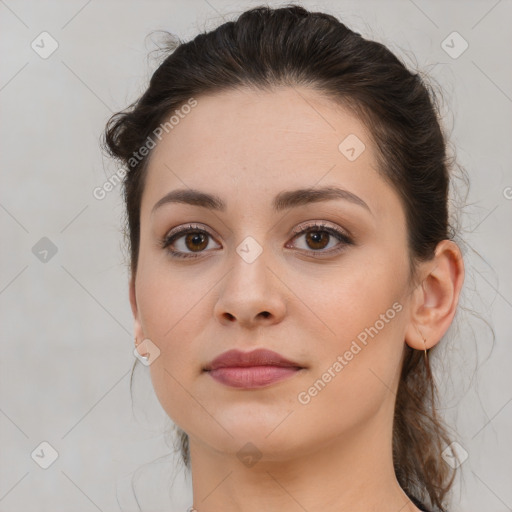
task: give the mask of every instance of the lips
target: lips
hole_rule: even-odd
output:
[[[290,360],[273,351],[260,348],[250,352],[244,352],[234,349],[223,353],[208,364],[203,370],[208,375],[216,381],[228,387],[248,390],[266,387],[301,373],[306,369],[298,363]]]
[[[244,352],[234,349],[223,353],[217,357],[204,367],[204,371],[209,371],[216,370],[220,368],[228,368],[241,367],[241,368],[261,366],[284,367],[299,369],[304,368],[299,363],[292,361],[273,351],[263,349],[259,349],[249,352]]]

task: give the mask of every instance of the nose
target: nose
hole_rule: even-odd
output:
[[[233,263],[231,269],[226,275],[217,301],[214,308],[214,315],[220,323],[226,325],[238,323],[242,327],[251,329],[264,325],[271,325],[279,322],[284,318],[286,311],[285,291],[286,287],[276,274],[276,269],[272,269],[266,264],[265,251],[252,263],[245,262],[237,253],[233,254]]]

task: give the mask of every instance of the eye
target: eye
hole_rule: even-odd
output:
[[[306,247],[298,247],[316,256],[318,252],[323,255],[331,255],[339,253],[349,245],[353,245],[353,242],[349,235],[337,228],[328,225],[324,223],[316,223],[307,225],[300,225],[294,231],[295,235],[293,240],[304,238]]]
[[[174,229],[159,242],[163,249],[167,249],[171,256],[181,258],[195,258],[209,247],[212,236],[209,232],[194,225],[190,225]]]
[[[307,247],[297,247],[300,249],[314,256],[327,255],[334,255],[344,250],[346,246],[354,244],[350,236],[338,228],[333,227],[323,223],[312,223],[314,224],[300,225],[293,231],[294,235],[292,240],[296,240],[304,237],[304,241]],[[177,228],[173,230],[163,238],[160,242],[161,247],[169,252],[172,257],[181,258],[197,258],[209,248],[211,249],[210,242],[213,237],[209,232],[195,225],[190,225]],[[220,244],[216,246],[220,249]],[[287,243],[286,247],[290,247]]]

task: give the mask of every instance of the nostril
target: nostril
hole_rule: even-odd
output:
[[[261,315],[262,315],[266,318],[268,318],[269,315],[270,317],[270,313],[266,311],[262,312]]]

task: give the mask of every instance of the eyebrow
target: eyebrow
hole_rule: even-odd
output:
[[[273,203],[273,209],[277,212],[292,208],[322,201],[339,199],[346,200],[354,204],[361,206],[373,215],[368,205],[358,196],[346,190],[331,186],[313,189],[300,189],[281,192],[275,196]],[[218,196],[193,189],[178,189],[170,192],[164,196],[153,206],[151,214],[163,205],[170,203],[183,203],[219,211],[225,211],[227,206],[225,202]]]

